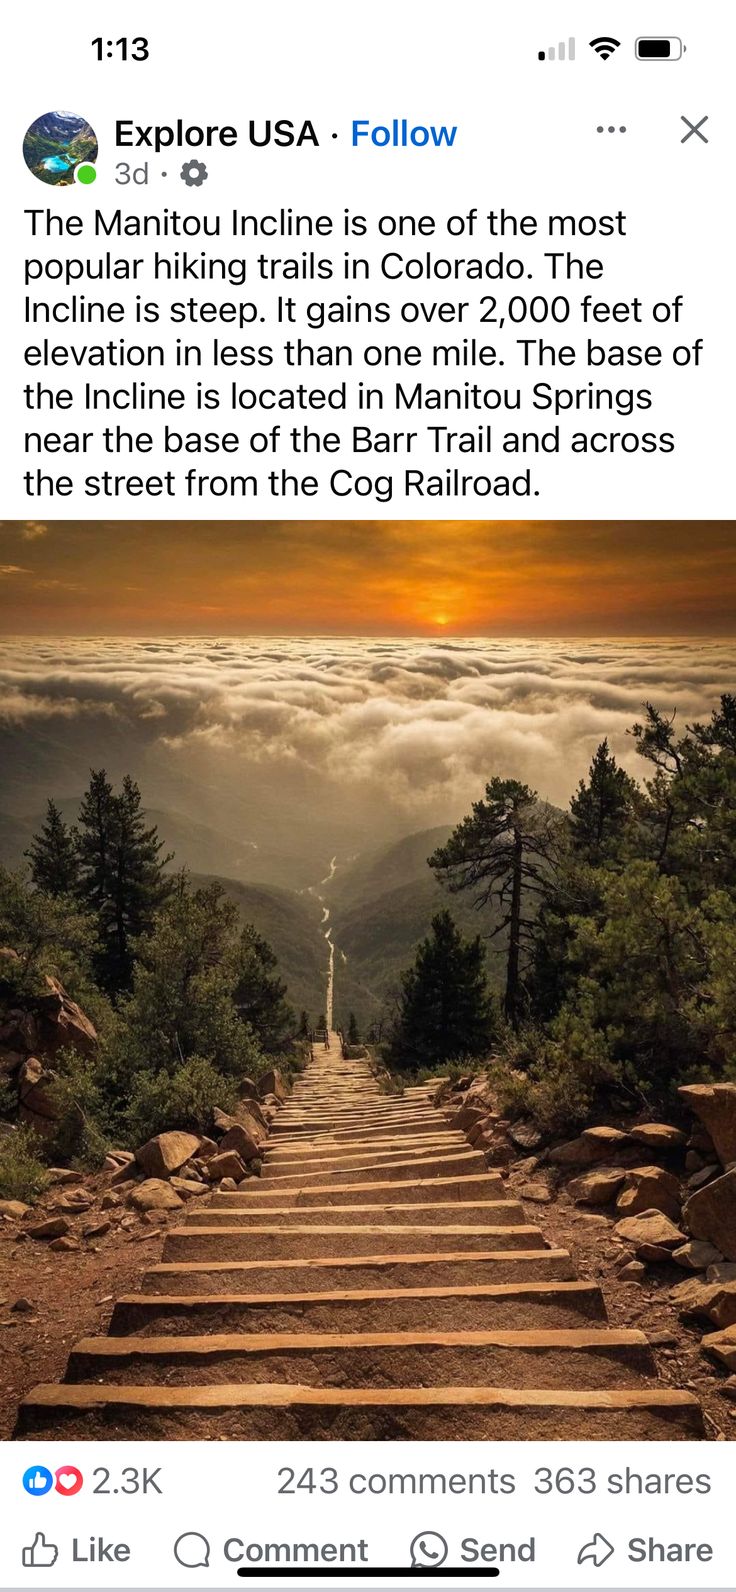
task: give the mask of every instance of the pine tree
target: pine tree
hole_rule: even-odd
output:
[[[79,814],[80,894],[97,918],[101,948],[98,971],[102,984],[114,994],[130,987],[133,965],[133,941],[151,929],[156,912],[168,895],[172,884],[163,873],[172,855],[162,857],[163,845],[155,825],[147,828],[139,788],[130,776],[125,776],[120,793],[116,794],[104,770],[93,771]]]
[[[352,1046],[358,1046],[361,1042],[359,1029],[355,1013],[351,1011],[349,1015],[348,1032],[348,1044]]]
[[[419,945],[414,965],[402,974],[398,1009],[387,1048],[387,1059],[400,1069],[412,1071],[469,1056],[480,1056],[487,1047],[492,1033],[492,1014],[484,968],[484,950],[479,936],[472,941],[463,940],[449,912],[445,910],[433,917],[430,935]]]
[[[299,1039],[305,1039],[309,1038],[310,1029],[308,1012],[303,1009],[300,1014],[298,1033]]]
[[[246,925],[240,937],[238,977],[233,995],[240,1019],[248,1024],[264,1052],[274,1053],[280,1050],[294,1031],[295,1023],[294,1014],[286,999],[287,987],[277,974],[277,959],[270,946],[252,925]]]
[[[638,791],[635,781],[617,764],[605,738],[598,747],[591,763],[587,781],[581,780],[570,804],[570,822],[572,843],[576,856],[582,860],[597,863],[618,853],[637,806]]]
[[[455,830],[446,843],[429,858],[429,865],[453,893],[475,891],[475,906],[494,905],[499,918],[490,934],[491,939],[504,932],[508,935],[504,1005],[505,1016],[517,1026],[523,1006],[522,953],[533,944],[537,902],[548,883],[551,867],[556,853],[558,824],[553,814],[539,802],[535,791],[517,781],[493,778],[486,787],[485,800],[474,803],[472,812]]]
[[[73,895],[77,887],[79,868],[76,832],[65,824],[59,806],[49,798],[44,823],[25,854],[31,865],[31,876],[35,886],[52,897]]]

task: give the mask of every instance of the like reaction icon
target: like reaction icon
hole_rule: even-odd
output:
[[[32,1545],[22,1548],[22,1565],[27,1568],[51,1568],[56,1562],[59,1551],[57,1545],[47,1542],[43,1533],[38,1531]]]
[[[36,1465],[27,1469],[23,1475],[23,1487],[30,1495],[38,1497],[43,1496],[50,1491],[54,1483],[54,1478],[51,1471],[44,1466]]]

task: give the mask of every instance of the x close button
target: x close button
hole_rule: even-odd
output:
[[[709,119],[707,115],[702,117],[695,125],[688,118],[683,115],[680,120],[686,125],[689,130],[681,140],[683,144],[691,138],[694,134],[705,143],[709,142],[708,138],[700,131],[705,122]]]

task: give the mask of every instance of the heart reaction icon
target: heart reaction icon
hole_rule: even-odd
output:
[[[56,1491],[63,1496],[70,1497],[80,1492],[83,1485],[83,1476],[80,1470],[73,1466],[60,1467],[55,1473],[56,1479],[55,1483]]]

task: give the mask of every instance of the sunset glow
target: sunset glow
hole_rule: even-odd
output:
[[[135,634],[168,633],[287,634],[488,635],[584,635],[731,634],[736,606],[736,539],[732,522],[580,521],[386,521],[303,522],[5,522],[0,528],[0,627],[6,633]]]

